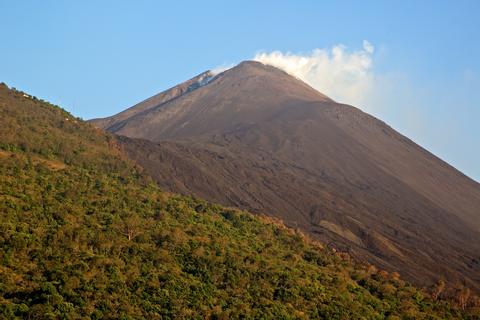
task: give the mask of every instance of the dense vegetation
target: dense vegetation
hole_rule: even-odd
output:
[[[0,84],[0,318],[58,319],[132,319],[209,318],[213,319],[246,318],[285,319],[310,318],[347,319],[353,318],[432,319],[475,317],[463,313],[445,302],[435,301],[393,274],[378,271],[372,267],[362,267],[274,221],[189,198],[164,193],[125,158],[115,145],[114,138],[75,118],[61,109]]]

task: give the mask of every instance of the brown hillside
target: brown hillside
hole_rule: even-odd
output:
[[[472,287],[480,289],[480,185],[378,120],[353,107],[336,103],[299,80],[277,69],[254,62],[245,62],[199,85],[196,78],[149,99],[118,115],[94,121],[97,126],[126,137],[119,138],[125,150],[165,188],[172,191],[195,195],[214,201],[280,217],[289,225],[298,227],[326,242],[334,241],[340,248],[389,270],[396,270],[418,284],[427,285],[442,276],[451,282],[463,282]]]

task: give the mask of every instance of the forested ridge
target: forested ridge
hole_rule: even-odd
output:
[[[0,318],[11,319],[229,319],[233,318],[294,319],[324,318],[329,319],[352,319],[356,318],[381,319],[422,319],[477,318],[475,308],[466,311],[461,299],[455,304],[431,297],[401,279],[400,275],[353,263],[347,255],[336,253],[296,231],[285,227],[278,221],[195,199],[163,192],[137,167],[126,158],[115,142],[115,137],[97,129],[58,107],[1,84],[0,92]]]

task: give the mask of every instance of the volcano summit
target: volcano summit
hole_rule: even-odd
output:
[[[217,202],[280,218],[289,226],[296,227],[326,243],[334,243],[338,250],[348,251],[351,255],[391,271],[398,271],[404,277],[420,285],[429,285],[441,277],[453,283],[462,283],[480,290],[480,185],[382,122],[354,107],[336,102],[299,80],[276,68],[256,62],[246,61],[218,75],[207,72],[146,100],[112,117],[92,120],[95,125],[118,135],[123,149],[164,188],[170,191],[193,195]]]

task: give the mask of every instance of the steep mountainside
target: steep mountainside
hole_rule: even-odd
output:
[[[120,143],[129,156],[148,171],[160,185],[171,191],[197,195],[218,202],[281,218],[287,225],[300,228],[325,242],[333,241],[338,248],[350,251],[352,255],[376,264],[391,271],[395,270],[418,284],[427,285],[442,277],[453,283],[463,283],[480,290],[480,185],[395,131],[384,123],[353,107],[336,103],[299,80],[275,68],[255,62],[244,62],[214,77],[207,83],[179,92],[178,88],[188,87],[195,78],[158,96],[175,94],[173,99],[161,99],[156,103],[149,99],[128,110],[129,116],[124,113],[101,120],[93,120],[94,124],[111,132],[131,138],[120,138]]]
[[[433,319],[475,317],[476,309],[465,313],[444,302],[432,300],[394,274],[360,266],[275,221],[190,198],[164,193],[124,156],[113,137],[76,118],[57,107],[0,84],[0,318],[5,319],[197,319],[274,318],[304,319],[311,318],[398,318]],[[461,308],[463,300],[457,299]]]

